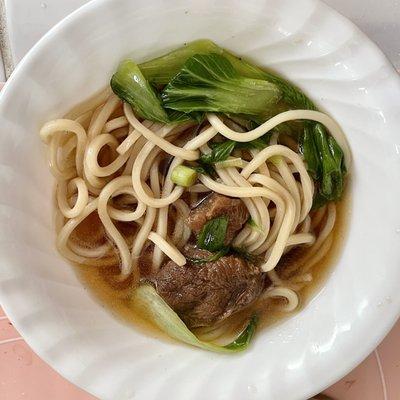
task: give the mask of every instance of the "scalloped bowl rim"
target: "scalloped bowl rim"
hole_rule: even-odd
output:
[[[357,334],[357,324],[368,319],[368,324],[365,324],[363,333],[368,335],[365,341],[360,344],[354,332],[351,339],[343,339],[344,341],[348,340],[347,346],[350,342],[354,345],[357,344],[351,354],[347,353],[347,359],[343,361],[343,354],[348,347],[344,346],[339,349],[331,349],[335,346],[328,347],[327,353],[335,351],[337,354],[333,356],[337,363],[335,366],[330,360],[331,371],[321,372],[320,378],[318,382],[308,382],[309,386],[305,388],[294,387],[293,390],[297,390],[303,396],[309,396],[323,389],[333,383],[352,369],[360,362],[373,350],[389,331],[397,319],[400,313],[400,297],[395,291],[393,285],[388,282],[398,276],[395,271],[393,265],[388,265],[379,283],[388,290],[388,295],[379,298],[374,292],[369,296],[357,298],[358,306],[357,312],[359,312],[358,316],[354,315],[355,324],[336,324],[335,327],[340,330],[334,332],[332,337],[335,340],[343,334],[351,335],[351,330],[354,328]],[[78,26],[80,21],[84,21],[92,15],[98,13],[98,10],[107,10],[107,5],[111,4],[112,0],[93,0],[68,16],[47,33],[30,51],[20,63],[5,86],[0,97],[0,116],[2,123],[7,124],[10,122],[6,113],[10,111],[9,107],[16,101],[16,94],[21,93],[21,82],[26,78],[36,73],[36,64],[41,65],[40,57],[46,57],[47,51],[57,45],[58,37],[66,31]],[[390,86],[392,91],[388,96],[393,104],[400,104],[400,80],[396,73],[389,62],[377,47],[349,21],[326,5],[317,1],[309,0],[303,0],[297,3],[309,7],[316,7],[322,15],[328,16],[338,23],[338,26],[347,29],[356,35],[358,42],[354,51],[357,50],[357,46],[367,51],[367,53],[374,56],[373,61],[380,65],[385,74],[385,84],[387,81],[390,85],[384,87],[385,90],[376,93],[367,85],[369,91],[374,94],[378,93],[379,104],[383,104],[382,108],[378,109],[377,113],[381,112],[387,132],[389,138],[390,146],[395,145],[394,127],[399,126],[399,119],[394,116],[397,108],[392,109],[384,100],[389,91]],[[19,304],[25,300],[22,293],[17,293],[17,297],[8,297],[0,291],[2,304],[8,315],[24,338],[32,347],[35,352],[61,374],[77,385],[99,396],[110,397],[106,389],[94,387],[84,380],[81,379],[73,370],[75,366],[64,363],[62,359],[57,360],[49,352],[43,343],[43,337],[46,337],[46,333],[31,330],[26,328],[26,323],[20,314]],[[2,265],[2,269],[0,272],[0,285],[14,278],[12,270],[13,264],[8,265]],[[363,171],[359,170],[358,149],[352,148],[356,158],[355,180],[358,187],[358,181],[363,179]],[[317,303],[327,295],[325,286],[307,308],[301,313],[310,311],[309,308],[315,307]],[[374,302],[379,300],[379,304],[375,305],[385,310],[385,312],[367,314],[366,307],[371,306],[375,306]],[[249,389],[248,398],[260,398],[261,394],[257,391],[262,391],[265,387],[260,387],[253,390],[250,384]],[[386,167],[396,165],[397,159],[390,153],[384,161]],[[305,365],[306,372],[311,371],[313,375],[318,368],[314,365]],[[277,327],[273,332],[279,331],[278,336],[274,336],[269,343],[273,343],[280,334],[285,336],[285,332],[280,332],[281,328]],[[191,10],[202,7],[192,1],[191,5],[187,4],[187,8]],[[325,285],[329,287],[331,279],[338,279],[339,272],[333,274]],[[382,182],[377,182],[383,189],[388,187],[384,177],[382,175]],[[260,350],[261,344],[261,339],[258,339],[252,348]],[[389,210],[395,211],[392,202],[383,205]],[[378,327],[372,332],[365,332],[366,326],[372,327],[373,326]],[[393,260],[398,258],[398,252],[393,252],[390,256]],[[179,6],[181,1],[177,0],[170,3],[170,5]],[[254,7],[261,6],[262,1],[253,1]],[[119,2],[114,2],[115,7],[120,4],[127,3],[127,0],[122,0]],[[284,7],[285,0],[282,3],[276,2],[277,8]],[[277,398],[274,389],[270,389],[272,398]],[[9,263],[9,258],[4,258],[0,256],[3,263]],[[352,215],[352,223],[356,224],[360,224],[361,222],[354,221],[354,212]],[[0,151],[0,160],[2,163],[5,156]],[[321,102],[324,107],[329,109],[329,103],[325,104],[323,100]],[[400,225],[399,212],[393,219],[397,219]],[[385,155],[386,147],[382,146],[382,154]],[[323,350],[317,348],[316,353],[322,354]],[[162,346],[173,346],[169,343],[163,343]],[[367,105],[372,94],[367,95]],[[229,2],[220,2],[218,7]],[[263,332],[258,335],[261,337],[267,334]],[[38,122],[33,115],[33,120],[37,125]],[[398,188],[394,186],[393,190],[399,192]],[[180,347],[176,347],[175,351],[181,351]],[[294,318],[300,321],[299,315]],[[379,152],[381,142],[378,141]],[[370,151],[367,144],[366,146],[367,152]],[[352,231],[348,236],[355,235]],[[286,340],[290,341],[289,336],[286,336]],[[215,356],[209,356],[211,361]],[[290,79],[290,72],[286,72]],[[335,110],[331,113],[336,116]],[[148,339],[156,342],[157,339]],[[389,199],[383,199],[385,203]],[[363,215],[357,214],[357,218]],[[199,350],[191,350],[196,353]],[[129,394],[125,398],[131,398]],[[318,312],[317,308],[312,311]],[[94,86],[89,89],[93,91]],[[307,90],[307,83],[304,85]],[[323,362],[320,359],[317,363]],[[131,44],[133,49],[135,44]],[[375,140],[372,135],[371,140]],[[359,144],[355,138],[355,143]],[[61,260],[59,264],[64,264]],[[362,304],[362,300],[367,302]],[[383,232],[382,239],[385,237]],[[366,259],[365,263],[370,262]],[[3,217],[1,215],[0,223]],[[28,110],[27,115],[31,112]],[[343,126],[347,126],[345,122]],[[9,165],[13,168],[13,164]],[[282,65],[285,64],[283,60]],[[381,172],[385,170],[384,167]],[[362,122],[356,122],[362,124]]]

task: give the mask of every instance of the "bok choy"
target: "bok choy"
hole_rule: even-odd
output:
[[[209,40],[198,40],[160,57],[138,65],[128,59],[121,64],[111,80],[112,89],[119,97],[130,104],[141,117],[162,123],[187,121],[189,119],[201,121],[205,112],[218,112],[246,120],[252,124],[261,123],[271,116],[289,109],[302,109],[317,110],[316,106],[299,88],[273,73],[264,70],[228,52]],[[329,201],[337,200],[341,197],[346,170],[341,149],[335,140],[320,123],[306,121],[298,127],[294,129],[295,137],[304,156],[309,171],[316,183],[316,196],[314,200],[314,207],[318,207]],[[214,163],[226,160],[230,153],[224,155],[225,159],[208,159],[211,155],[199,160],[198,172],[212,174]],[[267,144],[263,137],[248,143],[236,143],[234,148],[263,149]],[[275,129],[289,128],[291,123],[285,123]],[[160,94],[160,85],[167,85]],[[284,133],[292,134],[290,128]],[[231,142],[226,150],[230,150]]]
[[[208,144],[212,147],[212,151],[210,153],[202,155],[199,160],[200,163],[209,165],[222,166],[228,167],[230,163],[226,163],[233,150],[236,149],[248,150],[255,149],[262,150],[267,146],[270,135],[268,134],[268,138],[262,137],[249,142],[237,142],[230,140],[226,140],[222,142],[218,143],[212,143]],[[242,166],[243,160],[240,162],[236,162],[235,165],[230,166]]]
[[[201,162],[207,164],[213,164],[219,162],[225,161],[230,155],[235,148],[236,142],[229,140],[215,144],[210,153],[202,155],[200,159]]]
[[[332,136],[329,136],[323,126],[319,124],[306,124],[302,145],[304,155],[307,160],[308,168],[311,175],[318,183],[318,192],[314,202],[315,209],[329,201],[335,201],[340,199],[343,190],[344,182],[344,177],[346,170],[344,163],[344,156],[342,150]]]
[[[164,332],[171,337],[188,344],[210,351],[224,353],[233,353],[245,350],[249,345],[254,335],[258,319],[256,315],[252,316],[248,324],[242,333],[234,341],[227,345],[223,346],[205,342],[200,340],[191,332],[180,318],[158,294],[154,288],[150,284],[145,284],[138,287],[134,292],[131,301],[132,307],[141,311],[144,315]]]
[[[224,50],[223,54],[229,61],[237,72],[241,75],[249,78],[265,80],[277,86],[282,94],[282,101],[288,106],[292,108],[305,109],[316,109],[312,101],[299,89],[291,83],[280,77],[255,66],[240,58]]]
[[[264,80],[249,78],[239,75],[227,58],[215,53],[205,55],[195,55],[186,61],[179,72],[175,75],[162,92],[162,96],[164,107],[186,113],[199,111],[204,112],[216,112],[249,115],[257,116],[264,113],[267,108],[277,103],[281,96],[281,92],[275,85]]]
[[[197,244],[199,248],[213,252],[219,251],[224,248],[224,244],[228,225],[228,219],[226,216],[222,216],[210,220],[203,226],[200,232],[197,240]]]
[[[304,125],[304,131],[301,138],[301,147],[307,166],[309,172],[317,183],[317,192],[314,201],[314,208],[318,208],[327,202],[340,199],[344,188],[344,178],[346,173],[346,169],[344,163],[342,150],[333,137],[329,135],[324,126],[318,123],[312,122],[306,122]],[[289,108],[302,109],[317,110],[315,104],[298,88],[284,79],[269,72],[263,70],[225,51],[223,54],[231,63],[238,73],[244,76],[257,79],[263,79],[276,85],[280,90],[282,94],[282,100]]]
[[[300,148],[303,152],[304,158],[307,164],[307,168],[317,185],[317,191],[314,200],[313,208],[318,208],[330,201],[335,201],[340,199],[344,188],[344,180],[346,173],[343,151],[333,137],[329,135],[324,126],[318,123],[306,122],[300,144]]]
[[[318,123],[312,122],[305,122],[304,127],[304,131],[301,137],[301,148],[310,174],[317,183],[317,192],[314,201],[313,207],[317,208],[324,205],[327,201],[335,201],[340,199],[344,188],[344,179],[346,172],[342,150],[333,137],[329,135],[324,126]],[[235,69],[244,76],[259,79],[263,79],[276,85],[280,90],[282,94],[282,100],[289,108],[302,109],[317,110],[315,104],[298,88],[284,79],[271,73],[265,71],[225,51],[223,56],[227,57]]]
[[[157,94],[152,87],[144,77],[138,66],[131,60],[124,60],[119,66],[116,72],[111,79],[111,87],[115,94],[133,107],[137,114],[146,119],[159,122],[165,123],[169,121],[168,115],[162,106],[161,102]]]
[[[172,77],[178,73],[187,59],[195,55],[200,54],[221,53],[224,51],[212,41],[204,39],[205,40],[196,40],[164,55],[143,63],[139,65],[140,69],[147,80],[153,84],[158,85],[163,85],[168,84]]]
[[[301,147],[307,166],[309,172],[317,183],[317,192],[314,201],[314,208],[317,208],[329,201],[339,200],[342,194],[344,187],[344,178],[346,173],[346,169],[343,158],[343,153],[340,147],[332,136],[330,136],[323,125],[313,122],[306,122],[304,125],[304,130],[301,140]],[[259,79],[264,79],[276,85],[280,90],[282,94],[282,100],[289,108],[302,109],[317,110],[317,108],[311,100],[298,88],[284,79],[271,73],[265,71],[229,53],[225,52],[224,54],[238,72],[244,76]]]

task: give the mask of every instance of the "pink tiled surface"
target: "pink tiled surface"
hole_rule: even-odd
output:
[[[14,328],[0,307],[0,400],[94,400],[95,398],[86,393],[64,379],[36,355],[29,347]]]
[[[35,354],[23,340],[0,308],[0,400],[7,400],[95,400],[95,398],[65,380]],[[400,400],[400,382],[399,378],[400,370],[400,323],[399,321],[380,346],[358,367],[348,375],[325,392],[336,400]]]

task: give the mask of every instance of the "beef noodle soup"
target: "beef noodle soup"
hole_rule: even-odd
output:
[[[199,40],[158,58],[138,65],[132,60],[123,61],[111,79],[110,88],[78,106],[63,118],[48,122],[41,129],[40,136],[48,146],[51,172],[57,180],[56,200],[57,247],[62,256],[76,265],[85,284],[116,313],[139,325],[154,326],[174,338],[211,351],[234,352],[247,348],[260,321],[269,322],[298,310],[323,276],[342,240],[345,215],[344,194],[351,156],[345,136],[337,123],[313,104],[299,89],[280,77],[246,62],[207,40]]]

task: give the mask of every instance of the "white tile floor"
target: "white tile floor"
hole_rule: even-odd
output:
[[[18,62],[41,36],[66,15],[90,0],[4,0],[6,5],[9,33],[14,64]],[[378,44],[396,67],[400,70],[400,48],[398,40],[398,35],[400,31],[400,0],[325,0],[325,2],[352,20],[372,39]]]

